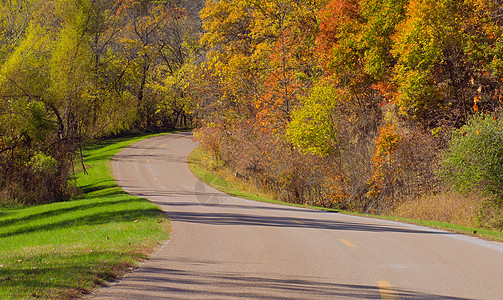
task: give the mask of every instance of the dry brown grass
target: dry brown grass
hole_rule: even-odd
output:
[[[485,199],[479,194],[474,193],[467,195],[461,194],[457,192],[448,192],[435,195],[424,196],[417,199],[405,202],[398,206],[394,211],[394,215],[406,218],[445,222],[466,226],[477,226],[477,216]]]

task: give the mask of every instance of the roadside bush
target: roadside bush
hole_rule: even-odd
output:
[[[213,169],[222,167],[228,170],[237,177],[243,178],[260,190],[266,193],[271,194],[277,199],[293,203],[326,206],[330,207],[334,204],[323,192],[324,179],[322,166],[325,161],[313,155],[303,154],[296,149],[281,136],[255,127],[243,122],[239,126],[227,127],[217,125],[207,126],[197,130],[195,135],[202,146],[213,158],[216,164]]]
[[[210,123],[204,127],[194,130],[194,135],[196,139],[200,142],[204,149],[210,153],[216,160],[218,162],[220,159],[220,150],[222,142],[222,136],[221,131],[214,123]]]
[[[381,127],[379,134],[375,139],[373,155],[371,159],[373,164],[373,169],[368,191],[365,195],[367,202],[366,212],[377,213],[388,213],[404,203],[414,200],[423,195],[435,194],[441,190],[441,183],[435,171],[438,167],[439,158],[437,153],[442,146],[443,137],[434,137],[428,132],[409,124],[402,122],[388,122]]]
[[[382,203],[387,199],[393,199],[394,186],[395,186],[401,172],[401,166],[399,162],[397,162],[397,153],[402,141],[402,136],[397,132],[395,124],[388,123],[381,128],[379,136],[376,139],[376,148],[372,160],[374,164],[374,170],[371,187],[369,191],[366,195],[369,198],[380,199],[379,206],[384,207],[389,206]]]
[[[35,205],[49,203],[68,199],[77,192],[76,188],[71,181],[71,152],[60,150],[56,150],[51,153],[25,151],[27,149],[19,149],[8,156],[0,155],[3,160],[0,163],[0,174],[2,175],[0,179],[0,206]]]
[[[443,174],[448,181],[453,184],[454,188],[460,192],[467,193],[475,189],[481,190],[485,194],[491,199],[493,203],[499,206],[503,205],[503,121],[499,115],[485,114],[487,115],[477,115],[470,119],[467,124],[454,132],[452,139],[443,159]]]

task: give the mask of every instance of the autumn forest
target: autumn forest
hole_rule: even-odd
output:
[[[81,165],[81,148],[87,141],[131,133],[158,132],[181,128],[194,128],[194,134],[212,162],[211,168],[224,168],[279,200],[366,213],[401,215],[407,217],[436,219],[494,228],[503,228],[503,40],[503,4],[501,0],[206,0],[29,0],[1,0],[0,10],[0,203],[7,205],[14,203],[37,204],[68,199],[78,192],[72,182],[73,170]]]

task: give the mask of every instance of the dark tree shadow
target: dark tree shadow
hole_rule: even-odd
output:
[[[375,232],[391,232],[417,234],[451,235],[452,233],[440,231],[433,231],[392,226],[380,225],[362,222],[355,222],[313,219],[309,218],[289,217],[272,217],[257,215],[253,215],[234,213],[198,213],[189,211],[187,212],[168,212],[169,218],[174,221],[214,225],[227,225],[250,226],[283,227],[305,228],[314,229],[343,230],[352,231]]]
[[[115,280],[133,265],[129,263],[131,255],[123,251],[97,251],[92,252],[56,253],[32,255],[24,259],[36,261],[41,263],[35,268],[25,268],[22,263],[0,268],[0,288],[4,293],[10,290],[13,295],[14,299],[28,299],[41,297],[51,299],[73,299],[77,296],[90,293],[92,291],[81,286],[93,284],[100,286],[106,286],[106,282]],[[33,297],[33,295],[25,295],[26,291],[37,291],[53,293],[46,295],[37,295],[40,297]],[[116,261],[124,261],[119,266],[114,263],[109,262],[111,257]],[[79,282],[82,277],[93,281],[88,283]],[[45,261],[58,261],[54,264],[50,265]]]
[[[23,234],[34,233],[42,231],[48,231],[60,228],[82,225],[96,225],[114,222],[130,222],[147,218],[155,215],[164,214],[161,210],[156,208],[140,209],[133,208],[129,210],[111,211],[92,214],[63,221],[48,224],[33,226],[29,226],[12,231],[0,234],[0,238],[9,237]],[[58,213],[65,213],[64,209]],[[124,203],[124,201],[119,201],[116,203]],[[69,210],[74,210],[79,208],[72,208]],[[40,215],[34,217],[40,219]],[[131,199],[130,203],[136,201]],[[113,205],[114,204],[106,203],[109,205]]]

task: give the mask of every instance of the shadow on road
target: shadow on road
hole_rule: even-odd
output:
[[[232,204],[218,201],[221,192],[189,190],[154,190],[148,191],[139,189],[132,184],[126,182],[125,188],[132,190],[135,195],[146,198],[163,207],[172,221],[196,223],[211,225],[227,225],[285,227],[337,230],[345,230],[371,232],[390,232],[424,234],[450,235],[450,232],[416,229],[397,226],[393,224],[387,225],[378,225],[370,222],[364,223],[363,219],[357,222],[341,221],[332,220],[333,213],[313,210],[301,209],[287,206],[262,204],[258,202],[254,204]],[[256,213],[257,210],[268,211],[283,211],[292,213],[287,217],[271,216]],[[219,210],[200,211],[200,206],[214,208]],[[305,214],[311,214],[313,218],[306,218]],[[295,216],[301,211],[303,217]],[[194,197],[198,201],[193,201]]]
[[[169,218],[175,222],[183,222],[198,223],[210,225],[230,225],[253,226],[284,227],[306,228],[313,229],[343,230],[371,232],[391,232],[421,234],[436,234],[449,235],[449,232],[421,230],[419,229],[411,229],[402,227],[371,224],[372,223],[313,219],[307,218],[299,218],[294,216],[290,217],[271,217],[247,214],[215,212],[213,213],[206,212],[202,213],[192,212],[168,212]]]
[[[226,273],[208,272],[201,271],[195,272],[178,269],[160,268],[143,268],[131,274],[128,282],[123,284],[121,290],[127,291],[123,295],[115,294],[117,296],[122,296],[126,299],[134,298],[134,294],[147,295],[149,299],[165,299],[161,295],[172,298],[182,298],[192,295],[199,298],[206,298],[210,299],[221,298],[235,299],[239,298],[250,299],[310,299],[317,298],[332,299],[337,298],[372,299],[381,299],[381,294],[378,286],[351,284],[331,283],[317,277],[284,278],[272,274],[267,278],[239,272]],[[401,299],[466,299],[422,293],[400,289],[394,289],[395,296]],[[218,262],[212,261],[208,262],[200,261],[199,264],[217,264]],[[178,263],[189,264],[194,262],[181,259]]]

